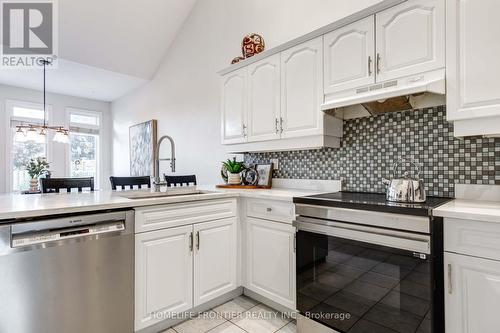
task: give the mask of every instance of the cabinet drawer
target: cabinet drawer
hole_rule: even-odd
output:
[[[293,203],[290,202],[274,201],[255,199],[248,199],[246,206],[246,216],[253,217],[290,223],[294,220],[295,216]]]
[[[444,247],[445,251],[491,259],[496,260],[500,260],[500,223],[483,222],[479,221],[445,218],[444,223]]]
[[[227,218],[236,216],[236,199],[226,199],[224,200],[212,200],[200,201],[178,204],[172,204],[135,208],[135,229],[136,233],[155,230],[172,227]]]

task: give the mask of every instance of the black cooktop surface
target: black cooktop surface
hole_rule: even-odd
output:
[[[425,203],[405,203],[391,202],[386,200],[386,195],[378,193],[348,192],[336,192],[309,196],[293,198],[294,203],[298,203],[314,205],[346,208],[367,210],[414,215],[424,215],[422,216],[432,215],[432,210],[445,203],[453,199],[450,198],[436,197],[428,197]]]

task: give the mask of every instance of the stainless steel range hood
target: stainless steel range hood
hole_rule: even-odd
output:
[[[360,104],[372,115],[390,112],[406,110],[414,108],[409,97],[428,93],[444,95],[446,91],[445,84],[445,71],[438,71],[405,78],[391,80],[357,88],[334,94],[325,96],[325,103],[320,107],[324,111],[330,111],[349,106]]]

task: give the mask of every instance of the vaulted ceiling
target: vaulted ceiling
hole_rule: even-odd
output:
[[[152,78],[160,64],[168,48],[197,0],[143,0],[139,1],[125,0],[59,0],[59,59],[62,59],[59,68],[48,73],[47,80],[48,91],[78,96],[111,101],[121,96]],[[0,83],[36,89],[40,88],[40,70],[0,70]]]

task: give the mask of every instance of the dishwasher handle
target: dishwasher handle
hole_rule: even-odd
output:
[[[14,248],[35,245],[49,242],[60,241],[77,238],[100,235],[115,232],[120,232],[125,230],[125,221],[118,221],[116,222],[104,223],[93,225],[87,225],[51,230],[20,233],[11,235],[11,247]]]

